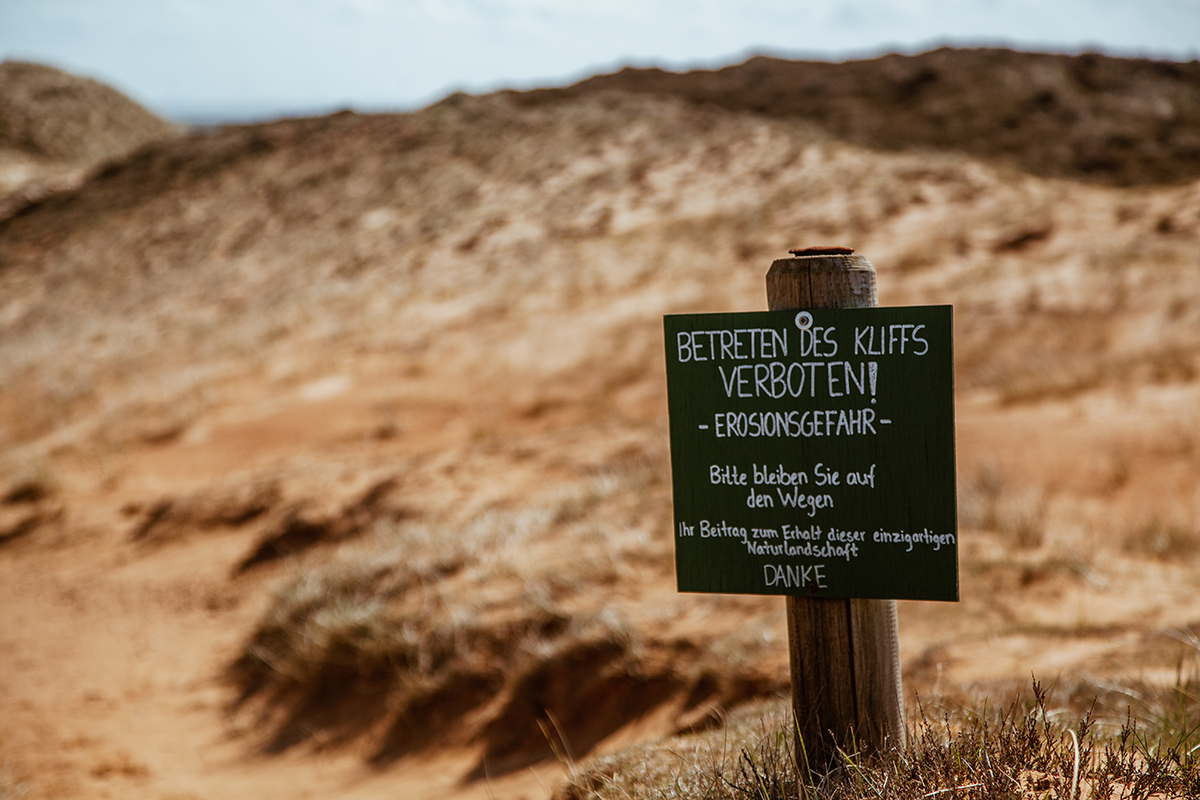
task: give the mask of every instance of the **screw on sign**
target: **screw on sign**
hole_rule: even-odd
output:
[[[665,316],[677,576],[679,591],[778,594],[786,596],[793,700],[797,724],[797,762],[817,771],[826,766],[839,749],[850,752],[901,746],[905,740],[895,599],[958,600],[958,577],[953,405],[952,309],[947,306],[878,308],[874,267],[847,247],[792,249],[790,258],[775,260],[766,277],[769,311]]]

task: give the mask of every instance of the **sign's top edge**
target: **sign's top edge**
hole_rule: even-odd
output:
[[[672,317],[715,315],[750,314],[780,314],[795,313],[801,310],[823,313],[830,312],[874,312],[913,309],[954,309],[954,304],[935,304],[846,308],[778,309],[772,310],[768,309],[690,312],[675,312],[662,314],[664,318]]]

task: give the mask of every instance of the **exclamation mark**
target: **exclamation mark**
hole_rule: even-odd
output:
[[[871,400],[872,404],[876,403],[876,392],[878,368],[877,362],[868,362],[868,368],[870,392],[872,396]]]

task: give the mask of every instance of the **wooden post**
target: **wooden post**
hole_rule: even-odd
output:
[[[838,748],[851,753],[903,746],[905,741],[895,600],[830,599],[788,596],[786,600],[793,705],[797,724],[797,763],[800,769],[819,772],[829,765]],[[798,251],[795,257],[775,260],[766,277],[768,307],[772,310],[875,307],[878,303],[874,268],[866,258],[833,249]]]

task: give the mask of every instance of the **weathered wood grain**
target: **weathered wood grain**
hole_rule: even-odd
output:
[[[793,704],[797,722],[797,763],[815,771],[823,768],[840,748],[848,752],[902,746],[905,741],[895,601],[790,597],[786,598]],[[875,307],[877,303],[875,272],[869,261],[860,255],[841,256],[802,256],[775,260],[765,278],[769,310]]]

